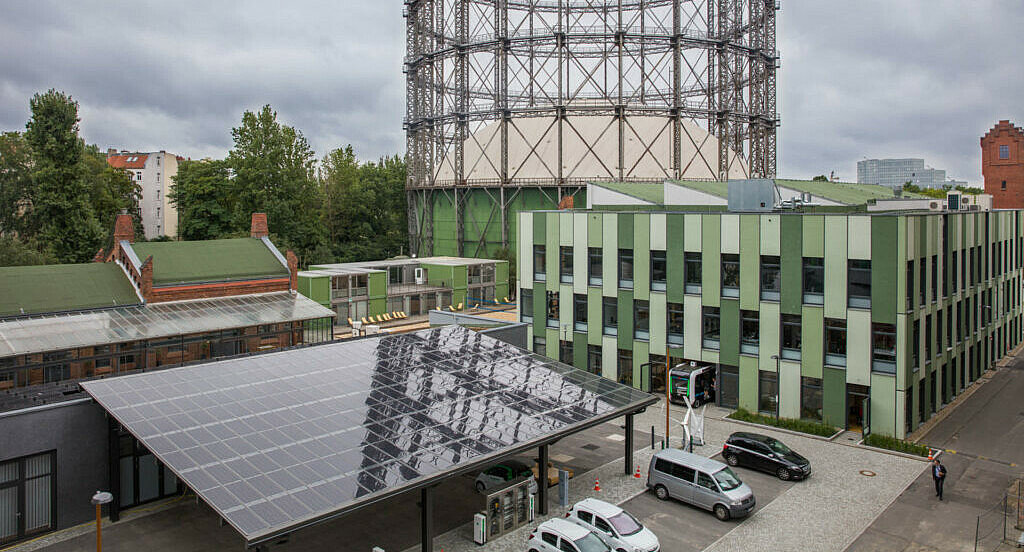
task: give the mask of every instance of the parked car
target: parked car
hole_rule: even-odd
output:
[[[553,518],[542,523],[531,533],[528,539],[528,552],[611,552],[611,548],[595,533],[581,526],[561,518]]]
[[[768,436],[754,433],[736,432],[729,437],[723,447],[722,456],[730,466],[743,466],[774,474],[781,480],[803,479],[811,475],[810,461],[792,450],[782,442]]]
[[[490,467],[486,469],[477,476],[475,483],[476,490],[480,493],[484,493],[490,490],[506,486],[508,483],[527,477],[535,481],[531,488],[531,492],[536,492],[536,481],[534,478],[534,471],[530,467],[523,463],[515,460],[509,460]]]
[[[575,504],[566,515],[567,519],[595,533],[616,552],[657,552],[661,549],[657,536],[632,515],[615,505],[593,498],[588,498]]]
[[[724,521],[734,517],[746,516],[755,508],[756,501],[751,489],[737,477],[728,466],[715,460],[676,449],[665,449],[658,452],[652,457],[648,473],[647,487],[655,492],[656,496],[663,501],[672,498],[712,511],[718,519]]]

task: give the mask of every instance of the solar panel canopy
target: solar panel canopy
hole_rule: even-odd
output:
[[[251,543],[260,542],[360,505],[475,466],[653,403],[653,396],[545,358],[455,325],[418,332],[323,345],[82,383],[86,391]]]

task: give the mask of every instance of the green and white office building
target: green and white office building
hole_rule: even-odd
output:
[[[719,404],[853,428],[868,424],[872,432],[903,438],[971,384],[1021,340],[1022,211],[867,211],[864,205],[802,211],[732,212],[719,208],[606,206],[590,211],[539,211],[519,213],[518,248],[520,318],[529,323],[529,339],[536,351],[645,390],[664,390],[666,355],[675,363],[692,361],[716,366]]]

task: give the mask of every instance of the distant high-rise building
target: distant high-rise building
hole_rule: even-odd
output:
[[[166,197],[172,186],[172,178],[177,175],[179,157],[164,151],[145,153],[108,149],[107,154],[107,163],[113,167],[126,170],[134,181],[141,186],[140,213],[145,239],[151,239],[163,236],[176,237],[178,222],[177,207]]]
[[[995,208],[1024,208],[1024,131],[1007,120],[1001,120],[980,139],[982,151],[982,168],[985,192],[992,195]]]
[[[904,158],[902,159],[868,159],[857,162],[857,183],[862,184],[875,184],[896,187],[902,186],[908,182],[921,187],[936,188],[946,185],[966,185],[966,181],[947,180],[946,171],[925,166],[924,159],[916,158]]]

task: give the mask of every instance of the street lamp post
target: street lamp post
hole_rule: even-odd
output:
[[[771,359],[775,361],[776,367],[776,396],[775,413],[776,423],[779,419],[779,413],[781,393],[780,384],[780,357],[777,355],[772,355]]]
[[[94,504],[96,509],[96,529],[97,537],[96,546],[97,552],[101,552],[102,548],[101,525],[101,511],[102,505],[112,502],[113,498],[112,494],[108,492],[96,491],[91,500],[92,504]]]

